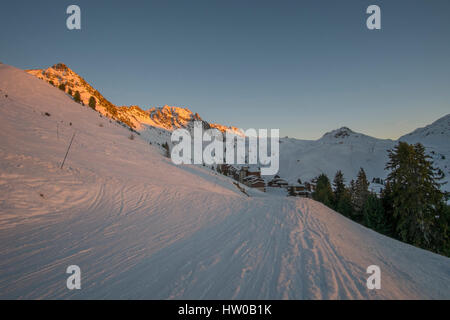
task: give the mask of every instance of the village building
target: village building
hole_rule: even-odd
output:
[[[239,177],[238,181],[242,183],[243,183],[244,178],[246,178],[248,174],[249,167],[247,166],[243,166],[239,171]]]
[[[273,187],[283,188],[287,188],[288,186],[288,182],[285,180],[281,178],[277,175],[276,174],[272,180],[268,182],[268,186]]]
[[[232,165],[226,164],[221,164],[217,169],[224,175],[231,177],[235,180],[248,186],[249,187],[257,189],[264,192],[266,191],[266,185],[265,181],[261,177],[261,172],[259,167],[242,166],[240,169]]]
[[[261,172],[259,168],[248,168],[247,171],[247,176],[255,176],[261,178]]]
[[[248,176],[243,179],[243,183],[248,186],[248,187],[257,189],[263,192],[267,191],[266,190],[266,186],[265,181],[261,178],[256,176],[250,175],[252,176]]]
[[[294,196],[298,196],[307,198],[311,198],[311,191],[303,184],[295,184],[297,185],[292,185],[288,186],[288,191],[289,195]]]

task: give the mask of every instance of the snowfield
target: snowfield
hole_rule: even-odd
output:
[[[163,156],[163,150],[149,144],[139,136],[129,140],[131,132],[87,107],[74,103],[64,92],[18,69],[0,63],[0,299],[86,299],[90,298],[187,299],[450,299],[450,259],[391,239],[358,225],[319,203],[309,199],[289,198],[278,194],[248,190],[249,197],[239,191],[230,179],[202,167],[188,166],[179,167]],[[66,285],[66,267],[77,264],[81,269],[81,290],[67,290]],[[378,265],[381,270],[381,290],[369,290],[366,286],[368,265]],[[59,168],[74,132],[75,138],[63,169]]]
[[[429,125],[399,138],[399,140],[379,139],[355,132],[345,127],[327,133],[321,138],[317,140],[302,140],[290,138],[280,138],[280,168],[279,175],[292,183],[296,182],[299,177],[303,181],[309,181],[324,172],[332,181],[338,169],[342,171],[348,185],[352,179],[356,179],[357,174],[361,167],[365,170],[367,177],[370,182],[375,178],[385,179],[389,173],[384,169],[388,160],[387,150],[392,149],[400,140],[411,144],[420,143],[426,147],[427,154],[431,156],[435,166],[441,169],[447,175],[442,182],[446,182],[442,189],[450,192],[450,113]]]
[[[341,128],[328,133],[318,140],[301,140],[290,138],[281,138],[280,143],[280,176],[286,177],[289,182],[295,183],[299,177],[303,181],[309,181],[316,177],[321,173],[325,173],[332,181],[338,169],[342,171],[348,185],[351,179],[355,179],[360,168],[363,167],[370,182],[374,178],[384,178],[388,175],[384,168],[387,161],[388,161],[387,150],[393,148],[396,143],[391,140],[384,140],[375,138],[354,132],[347,128]]]

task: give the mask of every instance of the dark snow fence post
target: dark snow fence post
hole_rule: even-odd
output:
[[[75,131],[74,133],[71,140],[67,150],[63,161],[61,165],[61,168],[59,169],[62,169],[68,154],[72,144],[73,140],[75,136]]]

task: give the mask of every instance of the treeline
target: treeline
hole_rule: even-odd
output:
[[[420,144],[411,145],[401,141],[392,150],[388,150],[389,159],[385,168],[389,173],[380,196],[369,190],[369,183],[362,167],[359,172],[356,180],[352,180],[347,188],[344,177],[341,171],[337,172],[332,183],[326,175],[322,174],[315,178],[316,187],[313,193],[313,198],[349,218],[380,233],[399,240],[443,255],[450,256],[450,206],[447,205],[448,195],[440,189],[443,183],[439,182],[445,177],[441,169],[435,168],[430,156],[426,155],[424,147]]]
[[[81,98],[80,92],[77,90],[74,94],[72,90],[69,86],[67,92],[73,98],[75,102],[85,105]],[[97,110],[96,109],[97,102],[95,96],[91,96],[89,100],[89,108],[90,106],[93,110]],[[61,90],[65,92],[66,92],[66,84],[64,83],[60,83],[58,87]],[[49,83],[54,86],[55,86],[54,82],[51,80],[50,79]]]

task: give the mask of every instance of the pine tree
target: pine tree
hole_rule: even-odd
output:
[[[397,223],[396,219],[393,213],[393,195],[392,191],[391,184],[387,181],[384,188],[381,193],[381,199],[384,212],[385,216],[385,234],[392,237],[399,239],[395,230]]]
[[[368,186],[369,186],[365,172],[363,168],[360,168],[356,181],[352,187],[352,202],[354,210],[354,220],[362,223],[363,217],[363,208],[369,194]]]
[[[81,102],[81,98],[80,93],[79,91],[76,91],[74,95],[74,101],[79,103]]]
[[[336,209],[337,205],[343,196],[345,192],[346,187],[345,186],[345,182],[343,174],[341,170],[340,170],[336,172],[333,182],[334,192],[335,206]]]
[[[349,190],[353,198],[353,194],[355,193],[356,188],[355,181],[353,179],[350,181],[350,185]]]
[[[437,237],[435,230],[440,228],[439,221],[436,217],[439,216],[439,208],[443,208],[443,203],[444,195],[440,190],[441,183],[438,182],[444,177],[441,171],[434,167],[430,156],[425,154],[425,149],[421,144],[411,145],[404,142],[400,142],[393,149],[388,151],[389,159],[386,169],[391,171],[388,176],[387,180],[390,185],[391,191],[393,216],[396,220],[396,231],[400,239],[405,242],[424,248],[433,249],[436,245]]]
[[[322,203],[331,208],[333,208],[334,198],[333,192],[331,186],[329,179],[325,174],[321,174],[315,179],[316,181],[316,187],[314,192],[313,193],[313,199]]]
[[[433,242],[430,249],[436,252],[450,257],[450,206],[443,202],[438,208],[438,214],[436,217],[436,226],[433,231]]]
[[[334,209],[345,216],[350,217],[352,216],[353,210],[351,199],[351,193],[349,189],[345,185],[345,180],[343,174],[340,169],[336,174],[333,181],[334,193]]]
[[[336,211],[340,213],[349,218],[353,217],[353,214],[354,210],[352,205],[351,194],[350,189],[346,188],[339,201],[337,204]]]
[[[64,83],[61,83],[58,88],[63,91],[65,91],[66,87]]]
[[[89,100],[89,106],[94,110],[96,110],[96,100],[92,95]]]
[[[165,155],[167,158],[171,158],[170,152],[170,148],[167,142],[164,142],[162,145],[162,146],[165,150]],[[205,165],[203,162],[203,166]]]
[[[72,90],[70,87],[68,90],[68,94],[72,96],[73,94]]]
[[[383,205],[382,200],[377,197],[375,193],[370,193],[367,198],[363,208],[363,222],[365,226],[383,234],[389,234],[389,227],[386,223],[385,213]]]

